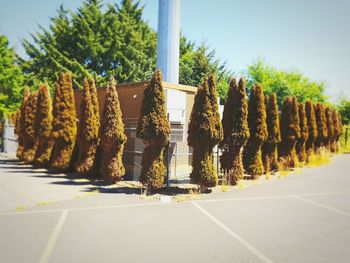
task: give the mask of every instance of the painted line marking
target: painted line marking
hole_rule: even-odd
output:
[[[95,210],[104,209],[119,208],[138,207],[148,206],[163,205],[167,205],[164,203],[156,202],[158,203],[140,203],[136,204],[120,205],[100,206],[94,207],[83,207],[79,208],[63,209],[57,209],[41,210],[27,211],[7,212],[0,214],[1,215],[5,216],[6,215],[26,215],[31,214],[50,213],[55,213],[65,211],[65,210],[70,212],[79,211]]]
[[[242,201],[257,200],[261,200],[280,199],[293,198],[297,195],[293,194],[289,194],[291,195],[286,195],[266,196],[251,197],[239,198],[226,198],[218,199],[196,200],[196,202],[216,202],[235,201]],[[298,196],[320,196],[327,195],[346,194],[350,194],[350,191],[340,191],[338,192],[328,192],[314,193],[310,193],[298,194]]]
[[[308,199],[297,195],[293,197],[295,198],[303,201],[314,205],[320,207],[327,209],[336,213],[344,215],[350,217],[350,213],[348,213],[344,211],[331,207],[315,201]]]
[[[197,208],[205,215],[221,228],[237,241],[265,263],[273,263],[273,261],[244,239],[216,218],[206,210],[198,204],[195,202],[191,201],[193,205]]]
[[[58,209],[39,210],[25,211],[16,211],[4,212],[0,213],[0,216],[13,215],[25,215],[29,214],[52,213],[58,213],[64,210],[71,211],[69,212],[78,211],[92,210],[107,209],[119,208],[138,207],[148,206],[161,205],[167,205],[163,203],[158,202],[156,203],[142,203],[122,205],[115,205],[103,206],[89,207]],[[266,200],[281,199],[294,198],[297,196],[301,197],[314,196],[332,195],[341,194],[350,194],[350,191],[341,191],[337,192],[331,192],[311,193],[307,193],[295,195],[296,194],[290,195],[285,195],[267,196],[239,198],[214,199],[208,199],[196,200],[197,203],[224,202],[233,201],[238,201],[261,200]]]
[[[68,210],[63,210],[61,215],[54,229],[48,242],[40,259],[39,263],[45,263],[49,262],[50,257],[53,251],[55,245],[57,241],[64,224],[65,221],[68,214]]]

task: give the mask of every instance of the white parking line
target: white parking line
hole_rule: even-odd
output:
[[[61,215],[54,229],[42,255],[40,259],[39,263],[45,263],[49,262],[49,259],[52,253],[54,247],[61,231],[65,220],[68,214],[68,210],[63,210]]]
[[[139,207],[146,206],[163,205],[167,204],[159,202],[155,202],[153,203],[143,203],[120,205],[99,206],[93,207],[88,207],[57,209],[38,210],[26,211],[22,211],[4,212],[0,213],[0,216],[19,215],[37,214],[44,213],[56,213],[64,211],[62,210],[73,211],[83,211],[90,210],[109,209],[118,208]],[[224,202],[233,201],[239,201],[260,200],[264,200],[283,199],[299,197],[316,196],[330,195],[343,194],[350,194],[350,191],[339,191],[337,192],[330,192],[310,193],[287,195],[263,196],[254,197],[236,198],[209,199],[196,200],[197,203]]]
[[[294,198],[307,202],[316,206],[318,206],[329,210],[337,213],[340,214],[347,216],[349,216],[350,218],[350,213],[348,213],[344,211],[328,206],[323,204],[306,198],[296,195],[295,197],[294,195]]]
[[[237,201],[242,201],[257,200],[261,200],[280,199],[293,198],[297,195],[295,194],[291,194],[289,195],[285,195],[265,196],[250,197],[234,198],[230,198],[214,199],[210,199],[196,200],[196,202],[218,202]],[[312,193],[308,193],[298,194],[298,196],[320,196],[327,195],[346,194],[350,194],[350,191],[339,191],[337,192],[328,192]]]
[[[240,201],[259,200],[263,200],[276,199],[280,199],[291,198],[295,196],[293,195],[278,195],[274,196],[262,196],[254,197],[230,198],[214,199],[210,199],[196,200],[196,202],[204,203],[209,202],[217,202],[236,201]]]
[[[54,209],[42,210],[26,211],[8,212],[0,213],[0,215],[6,216],[13,215],[26,215],[31,214],[50,213],[61,212],[65,210],[70,212],[79,211],[95,210],[104,209],[118,208],[139,207],[148,206],[163,205],[167,205],[164,203],[156,202],[158,203],[139,203],[135,204],[117,205],[104,206],[90,207],[71,208],[69,209]]]
[[[194,201],[191,201],[194,206],[196,207],[205,215],[221,228],[226,232],[232,237],[245,247],[256,256],[264,262],[267,263],[273,263],[273,261],[244,239],[234,232],[228,227],[216,218],[206,210]]]

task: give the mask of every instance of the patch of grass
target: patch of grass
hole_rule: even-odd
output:
[[[284,169],[279,171],[278,176],[279,179],[282,179],[287,177],[291,171],[290,169],[285,169],[287,168]]]
[[[245,188],[245,184],[241,181],[238,181],[237,185],[239,189],[244,189]]]
[[[341,145],[339,148],[339,153],[346,154],[350,154],[350,142],[346,145]]]
[[[221,191],[224,192],[228,192],[229,188],[228,185],[224,184],[222,184],[221,187]]]
[[[97,194],[101,193],[100,192],[99,188],[97,188],[83,195],[84,196],[89,196]]]
[[[309,167],[315,167],[323,165],[329,164],[331,160],[330,159],[330,153],[325,150],[321,150],[320,154],[314,154],[311,156],[307,165]]]
[[[143,189],[145,190],[141,193],[139,198],[143,200],[150,201],[157,201],[159,200],[159,196],[160,195],[156,194],[151,195],[147,193],[146,189]]]
[[[49,205],[55,202],[53,201],[40,201],[42,202],[37,202],[36,205],[39,206],[44,206]]]
[[[299,175],[302,174],[303,170],[304,169],[299,168],[295,168],[294,170],[295,174]]]
[[[179,195],[173,197],[172,200],[176,202],[181,202],[197,199],[199,198],[199,196],[198,192],[192,190],[191,189],[189,194]]]
[[[99,194],[100,192],[99,188],[97,188],[93,190],[84,194],[75,196],[74,198],[76,199],[80,199],[84,197],[93,196],[91,195]]]
[[[23,211],[25,208],[25,206],[21,205],[19,207],[18,205],[15,209],[15,211]]]

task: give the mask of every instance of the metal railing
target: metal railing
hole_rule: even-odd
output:
[[[15,127],[13,124],[9,123],[8,119],[5,119],[3,130],[2,139],[2,148],[1,150],[6,153],[15,153],[17,149],[17,136],[16,136],[14,131]]]

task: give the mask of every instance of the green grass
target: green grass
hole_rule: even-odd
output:
[[[37,204],[35,205],[40,206],[44,206],[49,205],[54,203],[54,201],[40,201],[42,202],[37,202]]]
[[[348,126],[346,127],[345,125],[343,134],[340,139],[340,147],[339,152],[342,153],[350,153],[350,127]],[[346,137],[346,129],[348,129],[348,134],[346,139]]]
[[[228,185],[224,184],[222,184],[221,187],[221,191],[224,192],[228,192],[229,188]]]
[[[329,164],[331,160],[330,159],[331,154],[327,151],[325,150],[321,150],[321,153],[315,155],[315,154],[311,156],[309,161],[306,166],[309,167],[315,167],[323,165]]]
[[[18,205],[15,209],[15,211],[23,211],[25,208],[25,206],[21,205],[19,207]]]

